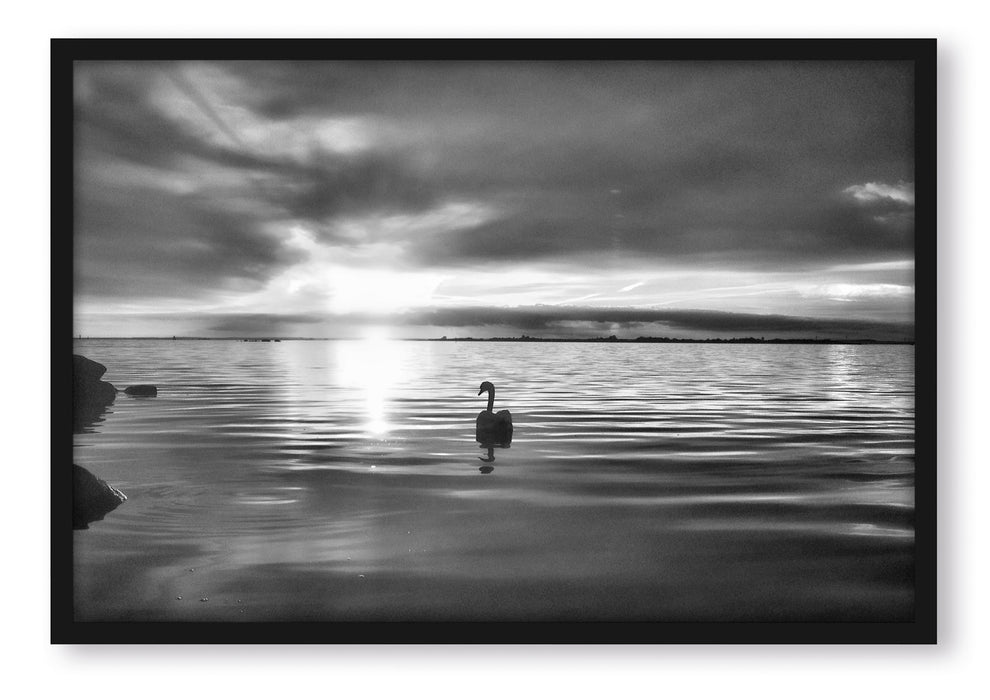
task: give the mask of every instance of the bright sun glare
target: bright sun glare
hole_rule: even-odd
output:
[[[364,430],[375,437],[383,437],[392,429],[388,419],[388,399],[402,379],[402,344],[389,339],[387,330],[382,328],[369,328],[361,340],[345,341],[338,344],[337,368],[338,372],[337,382],[340,386],[355,389],[362,393],[365,412]]]
[[[339,268],[332,271],[329,276],[332,288],[331,309],[334,313],[391,313],[418,306],[428,306],[432,301],[434,292],[442,279],[436,275],[375,269],[353,269]]]

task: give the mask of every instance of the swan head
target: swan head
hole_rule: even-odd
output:
[[[494,393],[495,389],[494,385],[489,381],[484,381],[480,386],[478,394],[479,396],[483,393],[488,392]]]

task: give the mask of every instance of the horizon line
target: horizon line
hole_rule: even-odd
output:
[[[748,336],[738,337],[685,338],[661,336],[639,336],[635,338],[620,338],[616,336],[571,338],[523,336],[502,336],[480,337],[439,337],[417,338],[413,337],[385,338],[387,340],[409,342],[575,342],[640,343],[720,343],[753,344],[829,344],[915,344],[915,339],[836,338],[832,337],[769,338]],[[316,341],[368,340],[363,336],[330,337],[308,336],[172,336],[74,336],[71,340],[199,340],[234,341],[251,342]]]

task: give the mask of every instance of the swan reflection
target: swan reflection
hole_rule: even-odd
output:
[[[495,462],[494,450],[494,446],[490,445],[487,448],[487,457],[479,457],[480,460],[487,463]]]
[[[495,460],[494,449],[495,449],[493,445],[487,445],[487,457],[479,457],[480,461],[487,463],[478,469],[483,474],[491,473],[495,469],[491,465]]]

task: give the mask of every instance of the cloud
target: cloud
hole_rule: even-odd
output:
[[[869,182],[862,185],[852,185],[843,191],[859,202],[870,203],[887,200],[913,206],[915,201],[914,184],[901,181],[895,185],[891,185],[879,182]]]
[[[867,284],[859,284],[839,283],[818,286],[802,289],[801,293],[806,296],[814,296],[823,297],[835,300],[848,301],[863,298],[882,298],[886,297],[899,298],[913,298],[914,292],[914,287],[909,285],[877,283]]]
[[[915,268],[915,261],[912,259],[903,259],[880,262],[867,262],[844,265],[838,265],[830,267],[825,271],[832,272],[884,273],[908,271],[913,272]]]
[[[275,216],[320,225],[341,215],[375,211],[415,213],[452,199],[497,207],[505,216],[486,228],[416,241],[416,260],[512,260],[527,256],[568,256],[569,251],[663,255],[704,255],[725,259],[772,250],[785,259],[807,256],[809,238],[818,243],[814,255],[838,250],[812,216],[828,204],[821,195],[840,173],[883,159],[887,172],[908,171],[913,164],[901,146],[911,138],[910,122],[902,115],[910,72],[894,64],[869,67],[788,64],[720,65],[716,71],[691,64],[595,64],[573,68],[565,64],[403,64],[385,63],[264,63],[131,66],[83,65],[89,88],[78,113],[88,128],[82,145],[171,172],[193,170],[192,159],[243,173],[242,191],[215,195],[261,198]],[[889,79],[870,103],[857,96],[881,75]],[[828,82],[828,100],[814,85]],[[869,182],[860,197],[882,186]],[[882,123],[887,137],[875,138]]]
[[[862,185],[854,185],[844,189],[843,194],[848,195],[849,200],[862,211],[861,220],[865,222],[865,216],[873,224],[902,238],[905,243],[914,241],[910,235],[914,228],[914,208],[915,196],[913,183],[901,181],[894,186],[880,182],[868,182]],[[879,236],[880,240],[884,239],[882,232]]]

